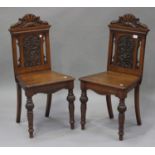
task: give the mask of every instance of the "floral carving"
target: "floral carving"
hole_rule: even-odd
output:
[[[116,65],[121,66],[119,67],[132,68],[133,66],[133,58],[134,46],[135,46],[133,38],[130,38],[132,37],[128,35],[126,36],[121,36],[118,40],[117,58]]]
[[[28,35],[27,37],[26,35],[23,41],[24,58],[24,65],[25,67],[29,67],[36,66],[41,64],[40,46],[40,38],[38,36],[32,35]]]

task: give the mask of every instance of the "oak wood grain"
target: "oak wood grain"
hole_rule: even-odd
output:
[[[45,85],[54,84],[62,82],[72,81],[75,79],[70,76],[59,73],[52,71],[48,70],[46,71],[39,71],[31,73],[21,74],[17,76],[17,80],[18,79],[20,83],[23,88],[27,88],[39,86]]]
[[[128,89],[134,85],[139,81],[139,77],[137,76],[132,75],[128,74],[121,73],[108,71],[106,72],[99,73],[84,77],[80,78],[81,81],[94,83],[95,84],[100,84],[98,85],[106,86],[119,89]]]

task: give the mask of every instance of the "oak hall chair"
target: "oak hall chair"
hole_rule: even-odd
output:
[[[119,118],[119,140],[123,140],[124,130],[125,113],[126,109],[125,100],[129,91],[133,89],[135,90],[134,92],[135,110],[137,122],[138,125],[141,125],[141,121],[139,105],[139,93],[140,85],[142,81],[143,71],[144,58],[145,50],[146,36],[149,30],[146,25],[140,23],[139,19],[134,16],[135,15],[130,14],[126,14],[123,16],[119,17],[119,19],[110,23],[109,27],[110,31],[109,46],[108,58],[107,67],[107,71],[100,73],[80,78],[81,85],[81,89],[82,93],[80,98],[81,104],[81,128],[85,130],[86,116],[86,104],[88,100],[87,93],[88,89],[92,90],[101,95],[106,95],[106,100],[108,109],[109,117],[113,119],[113,114],[111,102],[111,95],[116,95],[119,99],[118,111],[119,113],[118,120]]]
[[[21,117],[22,95],[21,88],[25,89],[25,94],[27,98],[26,107],[27,110],[28,128],[30,138],[32,138],[34,130],[33,127],[33,112],[34,104],[32,98],[34,94],[41,93],[47,93],[47,102],[45,116],[48,117],[50,112],[52,94],[59,90],[64,89],[68,89],[68,94],[67,99],[69,103],[70,125],[71,129],[75,128],[74,127],[74,102],[75,98],[73,92],[74,80],[71,76],[65,75],[55,72],[51,68],[50,49],[50,45],[49,32],[50,26],[47,22],[43,21],[38,17],[32,14],[26,14],[23,18],[19,18],[19,21],[15,24],[11,26],[9,30],[11,34],[12,42],[13,65],[14,67],[15,79],[17,86],[17,113],[16,122],[19,123]]]

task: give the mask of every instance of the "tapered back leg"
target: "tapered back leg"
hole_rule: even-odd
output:
[[[135,100],[135,111],[137,123],[137,125],[141,125],[142,124],[141,121],[140,109],[139,100],[139,92],[140,86],[138,85],[135,89],[134,94],[135,92],[134,96]]]
[[[108,111],[109,117],[111,119],[114,117],[112,107],[111,100],[111,96],[110,95],[106,95],[106,99]]]
[[[21,117],[21,113],[22,99],[22,93],[20,85],[17,83],[17,109],[16,122],[19,123],[20,123]]]
[[[47,101],[46,106],[45,117],[49,117],[51,105],[52,95],[51,93],[49,94],[47,94]]]

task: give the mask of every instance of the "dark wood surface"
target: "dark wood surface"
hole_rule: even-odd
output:
[[[107,106],[110,119],[113,118],[113,114],[111,102],[111,95],[116,95],[119,99],[118,109],[119,115],[118,114],[119,133],[119,140],[123,140],[124,131],[125,113],[126,110],[125,99],[127,96],[127,94],[130,90],[135,89],[135,110],[137,122],[138,125],[141,125],[140,109],[139,100],[139,93],[140,85],[142,81],[145,51],[146,37],[149,30],[145,24],[140,23],[139,19],[134,16],[135,15],[130,14],[126,14],[123,16],[119,17],[119,20],[113,21],[109,24],[110,33],[109,40],[109,46],[107,66],[107,71],[105,72],[95,74],[87,76],[80,78],[81,86],[81,95],[80,99],[81,103],[81,128],[85,130],[86,116],[86,111],[88,98],[87,95],[87,90],[90,89],[101,95],[106,95]]]
[[[11,34],[12,44],[13,64],[14,68],[15,80],[17,84],[17,113],[16,122],[19,123],[20,121],[21,115],[22,97],[21,88],[25,89],[25,94],[27,99],[26,104],[28,124],[29,137],[32,138],[34,130],[33,127],[33,108],[34,110],[33,95],[40,93],[47,93],[47,101],[45,115],[47,117],[49,117],[51,105],[52,95],[53,93],[62,89],[68,89],[68,93],[67,100],[69,103],[69,108],[70,128],[74,130],[74,103],[75,97],[73,93],[74,83],[74,79],[70,76],[55,72],[51,68],[50,40],[49,37],[49,30],[51,26],[46,21],[42,21],[39,17],[32,14],[26,14],[24,17],[20,18],[17,23],[11,26],[9,30]]]

